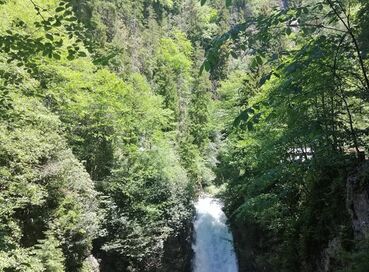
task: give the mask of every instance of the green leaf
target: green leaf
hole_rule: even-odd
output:
[[[210,71],[211,67],[210,63],[207,61],[204,62],[204,67],[206,71]]]
[[[256,60],[258,65],[262,65],[263,64],[263,60],[262,60],[261,56],[257,55],[259,56],[256,56]]]
[[[67,9],[64,13],[64,16],[67,16],[72,15],[72,11],[68,10]]]
[[[55,44],[56,46],[61,47],[63,45],[63,41],[61,38],[59,41],[55,42]]]
[[[253,123],[257,124],[259,121],[262,114],[262,112],[257,113],[256,115],[254,115],[252,119]]]
[[[237,59],[238,58],[238,54],[236,52],[232,51],[231,50],[231,54],[233,58]]]
[[[253,123],[252,122],[248,122],[247,125],[247,129],[250,131],[252,131],[254,127],[253,128]]]
[[[55,59],[60,60],[61,58],[61,56],[59,54],[55,53],[53,55],[54,60]]]
[[[53,35],[49,33],[47,33],[46,32],[45,37],[50,40],[54,40]]]
[[[246,122],[248,120],[249,116],[247,110],[243,111],[237,116],[237,117],[234,121],[233,125],[235,126],[239,126],[242,123]]]
[[[251,63],[250,66],[251,69],[256,69],[258,65],[256,58],[254,58]]]
[[[201,6],[203,6],[206,2],[206,0],[201,0]]]
[[[83,57],[87,57],[87,54],[85,52],[81,51],[79,53],[78,51],[78,56]]]
[[[260,79],[259,84],[260,85],[262,85],[271,78],[272,73],[270,73],[265,75]]]
[[[232,2],[232,0],[226,0],[226,7],[227,7],[231,6]]]
[[[55,9],[56,12],[60,12],[64,10],[64,7],[60,6]]]
[[[62,24],[60,20],[56,20],[56,21],[53,25],[57,27],[62,25]]]

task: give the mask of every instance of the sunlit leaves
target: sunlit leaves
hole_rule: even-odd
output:
[[[226,7],[228,7],[232,5],[232,0],[225,0]],[[201,5],[204,5],[208,0],[199,0],[201,1]],[[210,1],[212,0],[209,0]]]
[[[289,27],[287,28],[286,29],[286,33],[287,35],[291,35],[292,31],[293,30]]]
[[[37,73],[37,68],[33,63],[34,59],[41,55],[45,57],[52,58],[59,60],[63,54],[63,41],[67,35],[69,39],[73,39],[82,40],[83,34],[83,29],[73,14],[71,4],[67,1],[60,1],[58,6],[55,10],[55,15],[48,10],[40,8],[37,4],[33,3],[33,6],[38,16],[38,20],[34,21],[34,25],[38,30],[42,29],[44,35],[32,35],[23,32],[17,29],[7,29],[6,34],[0,35],[0,51],[6,52],[8,57],[7,61],[10,62],[16,61],[18,66],[23,66],[33,74]],[[74,42],[70,51],[68,48],[68,59],[72,59],[78,56],[83,58],[86,54],[77,43],[79,42]],[[26,23],[18,19],[15,23],[18,28],[26,27]]]
[[[335,32],[345,32],[348,30],[341,30],[336,24],[340,20],[337,14],[344,13],[344,9],[337,1],[333,1],[334,11],[328,2],[324,1],[313,4],[306,3],[302,6],[290,7],[286,10],[275,10],[267,16],[260,15],[253,17],[247,18],[245,22],[237,25],[224,34],[213,39],[211,45],[206,54],[207,57],[202,68],[210,72],[217,64],[222,46],[228,46],[229,44],[243,51],[248,50],[254,51],[256,54],[267,50],[268,44],[276,37],[277,33],[284,33],[292,38],[291,34],[298,32],[305,35],[309,35],[320,32],[325,29]],[[237,52],[232,50],[230,54],[236,59]]]

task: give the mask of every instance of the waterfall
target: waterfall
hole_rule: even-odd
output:
[[[195,254],[193,262],[193,272],[238,272],[236,257],[233,245],[233,238],[226,223],[227,219],[222,209],[222,204],[217,200],[211,197],[204,196],[200,198],[195,205],[196,211],[196,215],[194,223],[194,242],[192,246]]]

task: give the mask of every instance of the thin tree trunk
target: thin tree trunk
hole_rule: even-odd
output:
[[[360,152],[357,137],[356,132],[353,124],[353,120],[352,115],[350,110],[349,105],[346,98],[344,93],[342,89],[341,90],[341,97],[344,103],[347,113],[349,120],[349,124],[352,138],[354,145],[356,151],[358,156]]]
[[[367,72],[361,52],[359,45],[350,23],[350,14],[346,14],[343,9],[341,6],[341,8],[343,13],[346,18],[346,22],[341,16],[340,13],[336,9],[332,1],[333,0],[327,0],[328,3],[338,19],[340,20],[346,29],[351,38],[356,51],[361,69],[365,80],[366,86],[367,91],[369,91],[369,78]]]

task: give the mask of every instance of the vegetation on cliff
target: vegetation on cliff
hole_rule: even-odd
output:
[[[240,253],[254,267],[247,267],[252,271],[367,271],[368,260],[347,258],[350,252],[357,250],[349,214],[352,207],[346,207],[346,185],[348,176],[365,158],[364,152],[368,146],[368,128],[367,121],[369,81],[366,35],[368,6],[366,1],[327,1],[285,1],[275,9],[270,8],[255,9],[250,17],[213,41],[212,47],[208,52],[204,69],[211,71],[216,69],[220,52],[228,52],[235,60],[237,66],[219,85],[218,118],[225,140],[220,155],[220,163],[217,169],[218,182],[226,182],[228,186],[224,195],[232,222],[243,241],[239,241]],[[330,264],[326,267],[325,251],[335,251],[329,255]],[[363,177],[362,190],[367,187],[367,178]],[[361,256],[368,256],[368,250],[361,248]],[[252,234],[244,234],[248,227]]]
[[[93,271],[92,254],[99,260],[101,271],[175,271],[168,264],[168,250],[185,254],[178,244],[178,237],[188,238],[193,209],[192,203],[197,191],[211,184],[223,185],[227,212],[235,231],[241,268],[245,271],[324,271],[327,266],[333,271],[368,271],[368,243],[366,237],[358,237],[352,224],[353,207],[347,207],[347,183],[353,172],[358,176],[355,193],[367,191],[368,183],[365,167],[355,170],[365,159],[369,136],[367,123],[369,86],[368,53],[369,6],[366,0],[232,0],[0,0],[0,271]]]
[[[1,22],[0,31],[1,84],[0,177],[0,271],[88,271],[91,267],[87,260],[92,250],[99,259],[102,271],[154,271],[162,268],[166,241],[175,237],[187,228],[192,217],[192,200],[199,185],[210,182],[214,177],[206,156],[210,141],[209,112],[211,105],[211,85],[208,74],[199,75],[200,66],[204,57],[204,48],[215,34],[220,34],[223,30],[219,23],[226,21],[219,14],[227,11],[222,1],[202,7],[197,1],[124,1],[86,0],[68,1],[46,0],[7,0],[0,3]]]

